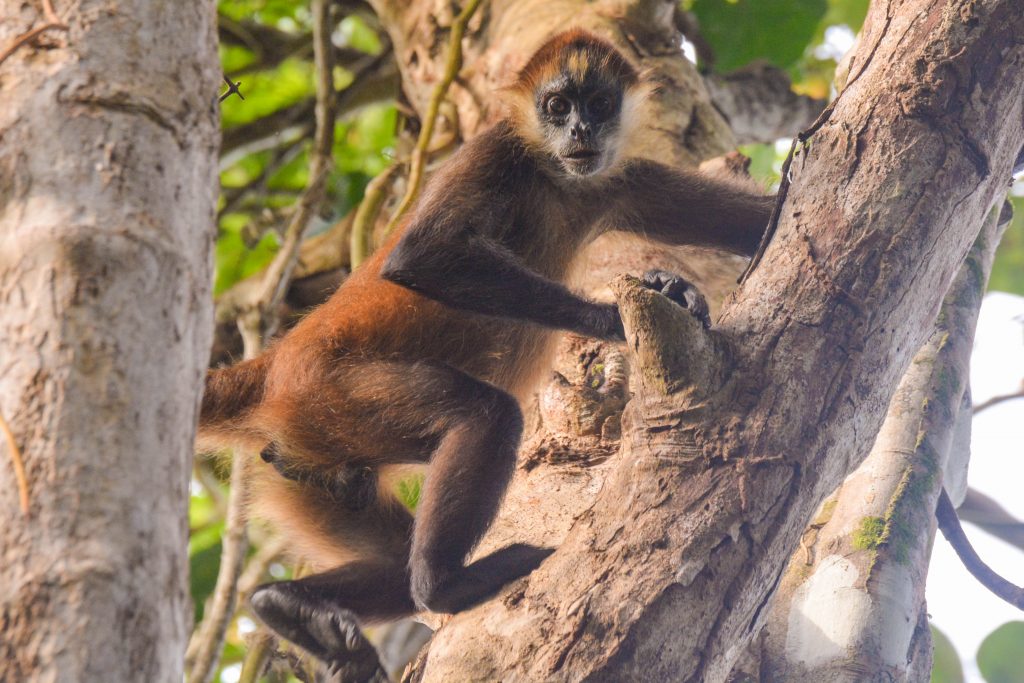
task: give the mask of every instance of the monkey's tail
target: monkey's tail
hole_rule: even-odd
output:
[[[205,380],[205,387],[201,405],[198,438],[200,450],[226,445],[232,441],[231,437],[241,431],[245,418],[263,401],[267,373],[270,363],[271,353],[266,353],[256,358],[244,361],[229,367],[208,370]]]

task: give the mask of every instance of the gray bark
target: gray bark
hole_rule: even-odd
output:
[[[10,424],[26,460],[30,498],[29,516],[19,514],[16,481],[3,451],[0,482],[0,681],[182,681],[182,655],[192,620],[187,578],[187,500],[194,428],[212,326],[210,291],[218,134],[217,97],[220,79],[213,3],[83,2],[56,7],[67,27],[25,44],[0,66],[0,302],[0,412]],[[38,4],[6,0],[0,3],[0,47],[39,22]]]

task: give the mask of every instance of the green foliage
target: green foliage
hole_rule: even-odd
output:
[[[301,25],[308,26],[310,20],[310,16],[307,3],[293,0],[221,0],[218,4],[218,12],[223,15],[235,20],[254,20],[262,24],[273,25],[281,28]]]
[[[976,657],[979,669],[987,683],[1020,683],[1024,678],[1024,621],[1014,621],[1002,625],[985,638],[978,650]]]
[[[261,122],[271,122],[274,115],[300,107],[310,107],[315,89],[311,49],[299,51],[279,63],[261,69],[260,56],[247,45],[221,44],[220,58],[226,74],[245,69],[250,70],[231,79],[240,82],[244,100],[231,96],[222,103],[222,126],[226,132],[245,125],[257,127],[250,143],[234,149],[222,160],[221,187],[237,195],[228,211],[221,213],[215,254],[216,274],[214,290],[218,295],[242,279],[260,271],[270,262],[279,245],[278,234],[287,222],[290,208],[308,182],[310,131],[302,139],[300,123],[311,124],[311,114],[284,127],[262,129]],[[327,197],[319,220],[314,220],[309,233],[324,229],[357,206],[367,183],[392,161],[397,116],[395,106],[370,106],[338,118],[333,153],[336,162],[327,183]],[[299,42],[310,33],[310,16],[307,3],[265,0],[218,3],[221,15],[240,27],[239,32],[254,34],[255,27],[274,32],[285,43]],[[373,55],[384,49],[380,34],[364,18],[354,15],[342,19],[335,33],[336,44]],[[353,81],[354,74],[338,66],[334,73],[336,87],[343,89]]]
[[[823,27],[835,25],[846,25],[857,31],[862,24],[869,6],[869,0],[828,0],[828,9],[820,25],[822,32],[816,36],[819,42],[823,34]]]
[[[948,637],[940,631],[934,625],[930,626],[934,650],[933,655],[933,667],[930,679],[931,683],[964,683],[964,675],[959,656]]]
[[[416,474],[399,480],[397,494],[399,499],[411,512],[415,512],[421,495],[424,478],[423,474]]]
[[[829,9],[827,0],[773,0],[769,3],[762,0],[693,0],[690,8],[698,18],[702,36],[711,44],[716,56],[715,69],[724,72],[735,70],[757,59],[763,59],[785,69],[795,64],[817,32],[819,23]]]
[[[1009,292],[1020,295],[1024,295],[1024,197],[1011,197],[1014,208],[1014,217],[1012,223],[1008,226],[997,251],[988,286],[989,290]]]
[[[836,64],[835,55],[818,53],[817,47],[825,43],[826,31],[832,27],[847,27],[852,34],[858,31],[867,12],[868,0],[717,0],[685,0],[682,6],[693,11],[700,23],[701,34],[710,45],[715,55],[715,70],[723,72],[734,70],[756,60],[764,60],[788,71],[795,91],[821,99],[828,98]]]

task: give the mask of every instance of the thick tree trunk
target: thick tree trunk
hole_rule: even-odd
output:
[[[419,680],[546,679],[723,681],[765,620],[770,597],[813,512],[867,453],[898,380],[930,330],[939,303],[1005,180],[1024,137],[1023,16],[1014,0],[967,3],[937,0],[908,0],[897,5],[873,5],[843,95],[792,164],[793,183],[773,242],[754,274],[725,307],[716,329],[708,335],[681,313],[624,279],[616,286],[633,350],[636,394],[625,411],[622,450],[616,457],[605,439],[614,429],[591,431],[593,460],[574,440],[567,449],[551,440],[527,460],[487,546],[514,540],[547,540],[561,547],[537,572],[485,605],[447,621],[412,674]],[[669,2],[545,2],[522,10],[514,2],[486,5],[468,44],[466,91],[454,96],[483,101],[479,75],[513,70],[553,26],[584,25],[602,31],[637,57],[676,69],[667,80],[686,94],[652,106],[652,125],[665,130],[677,163],[691,162],[728,144],[713,115],[702,119],[708,98],[667,38]],[[374,0],[389,25],[406,82],[430,82],[437,65],[428,46],[444,43],[414,38],[445,24],[428,2],[400,14],[398,4]],[[622,401],[624,380],[608,369],[621,366],[610,352],[576,347],[575,358],[599,376],[599,384]],[[696,138],[709,139],[687,155],[678,149]],[[460,113],[460,128],[478,120]]]
[[[821,680],[836,681],[929,681],[931,670],[931,651],[925,601],[925,583],[936,522],[934,513],[942,487],[960,501],[967,483],[958,464],[950,477],[950,456],[958,425],[971,422],[971,402],[964,403],[974,331],[992,261],[1003,227],[997,210],[992,212],[944,302],[931,336],[915,357],[894,394],[884,423],[867,458],[824,505],[800,541],[801,550],[792,557],[769,616],[760,671],[761,681]]]
[[[62,25],[24,44],[0,65],[0,414],[10,424],[27,469],[28,515],[19,511],[19,490],[8,446],[0,449],[0,681],[181,681],[184,646],[192,623],[187,587],[187,500],[194,427],[212,323],[210,288],[218,135],[217,98],[220,79],[213,3],[56,2]],[[45,22],[38,4],[6,0],[0,3],[0,53],[26,31]]]

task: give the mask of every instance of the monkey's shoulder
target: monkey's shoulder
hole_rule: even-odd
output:
[[[537,183],[543,176],[533,155],[529,153],[527,146],[508,121],[499,121],[491,127],[479,133],[460,147],[437,172],[430,183],[434,188],[447,192],[458,191],[463,195],[467,190],[476,194],[492,196],[506,194],[512,191],[524,189]]]

